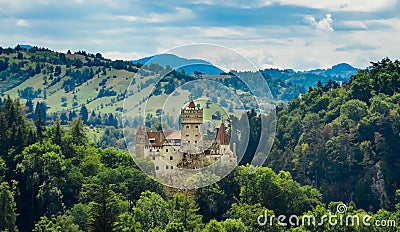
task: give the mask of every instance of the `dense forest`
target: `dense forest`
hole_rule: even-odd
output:
[[[268,165],[275,170],[289,170],[296,180],[303,184],[310,185],[320,190],[323,194],[325,201],[336,201],[353,202],[357,207],[375,211],[381,208],[394,210],[395,204],[395,191],[399,189],[400,163],[400,62],[387,59],[374,63],[370,69],[360,71],[339,89],[328,85],[313,88],[306,94],[290,102],[287,107],[278,110],[277,132],[273,150],[270,155]]]
[[[274,146],[265,166],[253,173],[250,166],[244,164],[238,167],[228,176],[216,184],[197,190],[193,198],[185,191],[168,198],[165,188],[141,172],[136,166],[129,154],[124,151],[110,148],[99,148],[87,138],[83,120],[77,116],[68,126],[62,126],[59,119],[54,125],[46,125],[39,106],[34,117],[26,118],[28,108],[17,99],[7,98],[1,101],[0,118],[0,231],[397,231],[398,227],[378,227],[359,225],[346,226],[339,224],[333,225],[326,222],[322,225],[279,225],[276,217],[266,225],[258,224],[259,215],[299,215],[300,219],[311,215],[322,215],[336,213],[338,205],[343,201],[348,207],[344,215],[371,215],[371,224],[380,220],[395,220],[400,223],[399,159],[400,135],[400,62],[386,59],[372,65],[370,69],[361,71],[340,87],[320,84],[302,96],[291,101],[287,107],[279,107],[276,139]]]

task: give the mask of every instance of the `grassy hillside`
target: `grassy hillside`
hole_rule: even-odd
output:
[[[4,96],[9,95],[14,98],[19,97],[23,100],[30,99],[35,103],[45,101],[49,108],[48,113],[77,110],[85,104],[89,111],[96,111],[96,113],[115,113],[121,110],[125,94],[136,99],[141,99],[151,91],[156,77],[166,70],[162,67],[157,65],[146,66],[138,75],[138,67],[129,62],[119,61],[112,61],[104,58],[99,54],[94,55],[81,52],[64,54],[34,47],[30,50],[0,49],[0,94]],[[268,82],[273,96],[278,100],[282,100],[284,103],[304,93],[319,80],[327,82],[327,77],[312,74],[296,73],[289,73],[278,70],[263,70],[263,74]],[[221,80],[225,83],[229,83],[230,75],[212,77]],[[131,92],[126,92],[131,80],[132,82]],[[182,98],[187,97],[188,93],[182,90]],[[134,108],[144,107],[141,105]]]

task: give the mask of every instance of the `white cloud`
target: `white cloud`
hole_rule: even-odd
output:
[[[332,11],[350,11],[373,12],[380,11],[384,10],[391,9],[397,6],[397,0],[362,0],[364,1],[356,0],[323,0],[319,1],[311,0],[250,0],[245,2],[237,0],[207,0],[205,1],[193,0],[192,3],[215,5],[219,5],[242,8],[256,8],[268,6],[274,4],[288,5],[299,6],[317,9],[322,9]]]
[[[38,4],[31,4],[26,0],[0,0],[0,23],[3,31],[0,35],[1,46],[13,46],[22,42],[61,51],[71,49],[71,51],[85,50],[92,53],[101,52],[105,57],[128,60],[150,55],[177,46],[190,43],[207,43],[218,44],[235,49],[248,57],[261,68],[274,66],[283,68],[306,69],[310,68],[327,67],[340,62],[347,62],[356,66],[363,67],[386,56],[396,59],[400,57],[400,45],[397,41],[400,36],[400,18],[392,13],[397,9],[392,0],[373,1],[345,0],[330,1],[300,0],[240,1],[206,0],[208,4],[228,5],[232,7],[251,8],[275,4],[296,6],[290,9],[299,9],[299,12],[288,11],[288,19],[277,23],[266,20],[256,24],[249,22],[263,16],[249,15],[263,10],[245,10],[236,15],[230,12],[226,12],[233,20],[221,20],[218,14],[222,8],[218,7],[209,10],[218,10],[218,13],[201,11],[207,7],[197,6],[188,10],[186,1],[181,7],[169,8],[160,8],[164,3],[151,4],[134,0],[123,0],[124,4],[110,0],[74,0],[67,3],[48,0],[39,0]],[[279,15],[284,14],[286,9],[277,7]],[[172,0],[168,3],[176,3],[177,7],[181,0]],[[387,14],[374,12],[389,9]],[[304,17],[301,12],[309,12],[310,16]],[[28,26],[33,30],[24,30],[23,26]],[[307,10],[303,8],[314,8],[318,10]],[[345,11],[360,11],[365,13],[351,12]],[[191,23],[196,26],[186,26]],[[79,6],[76,2],[83,2]],[[83,11],[76,11],[79,7]]]
[[[366,23],[367,22],[361,21],[341,21],[343,22],[339,22],[339,25],[347,28],[354,29],[361,29],[365,30],[369,28],[368,27]]]
[[[380,1],[372,0],[362,0],[364,1],[356,0],[337,0],[333,1],[327,0],[320,1],[310,0],[279,0],[277,1],[283,4],[302,6],[319,9],[323,9],[333,11],[353,11],[370,12],[374,12],[378,11],[385,10],[395,7],[397,4],[397,0],[378,0]]]
[[[332,27],[333,20],[331,14],[326,14],[324,18],[318,21],[312,16],[305,16],[305,21],[312,26],[317,29],[325,31],[334,31]]]
[[[29,26],[29,22],[27,20],[23,19],[19,19],[19,21],[18,19],[16,23],[17,25],[17,26],[21,27],[25,27]]]
[[[188,20],[194,18],[194,12],[191,10],[187,8],[180,7],[176,7],[174,12],[172,13],[151,13],[146,16],[128,15],[122,15],[115,17],[118,19],[129,22],[148,23],[162,23],[175,22],[184,20]]]
[[[133,52],[126,52],[112,51],[108,51],[106,52],[102,52],[103,57],[105,57],[114,60],[136,60],[145,57],[150,55],[148,54]]]

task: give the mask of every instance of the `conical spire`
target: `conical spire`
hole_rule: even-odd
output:
[[[145,132],[144,134],[143,130],[141,126],[138,126],[136,133],[136,135],[145,135]]]
[[[229,140],[227,136],[224,124],[225,123],[221,123],[220,127],[218,131],[217,137],[217,141],[219,141],[221,145],[229,145]]]

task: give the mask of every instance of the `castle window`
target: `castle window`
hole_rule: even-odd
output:
[[[194,126],[197,128],[198,128],[198,125]]]
[[[187,128],[189,128],[188,124],[186,127]]]
[[[159,170],[159,166],[156,166],[156,170]]]
[[[166,152],[168,152],[168,149],[166,149]]]
[[[200,135],[197,134],[194,136],[198,137]]]
[[[186,137],[189,137],[189,134],[186,134]]]
[[[167,164],[166,169],[169,169],[169,166]]]
[[[159,152],[159,149],[157,149],[157,152]]]
[[[153,156],[152,159],[155,160],[155,156]]]
[[[170,169],[173,169],[173,166],[171,166]]]
[[[194,142],[197,144],[197,141]]]
[[[170,156],[170,160],[173,160],[173,156]]]

